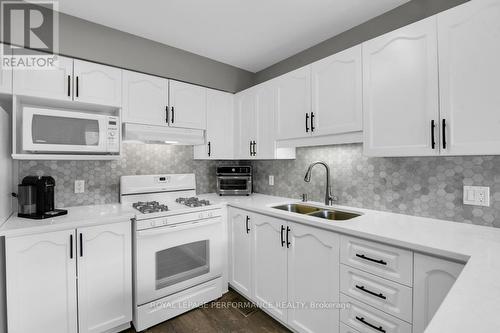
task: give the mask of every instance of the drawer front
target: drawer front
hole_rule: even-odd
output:
[[[409,323],[394,317],[345,295],[341,294],[340,298],[342,303],[348,303],[350,306],[340,310],[340,314],[341,322],[355,329],[361,333],[412,333],[412,327]]]
[[[345,265],[341,265],[340,270],[340,286],[341,292],[349,296],[373,306],[378,309],[395,316],[408,322],[412,322],[412,288],[393,282]]]
[[[410,251],[375,242],[347,236],[342,236],[341,241],[341,262],[345,264],[376,275],[408,286],[412,286],[413,267],[413,253]]]
[[[360,332],[348,326],[343,323],[340,323],[340,333],[358,333]]]

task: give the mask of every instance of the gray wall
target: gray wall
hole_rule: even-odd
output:
[[[431,157],[383,158],[371,158],[362,155],[362,144],[350,144],[333,146],[298,148],[296,160],[276,161],[252,161],[254,169],[254,188],[255,192],[300,199],[302,193],[309,193],[311,200],[323,202],[325,190],[325,170],[320,166],[314,167],[310,184],[303,181],[308,164],[316,160],[325,160],[332,169],[332,178],[333,192],[338,196],[340,204],[364,208],[428,217],[495,227],[500,227],[500,156]],[[491,195],[491,207],[469,206],[462,203],[464,185],[490,186]],[[275,175],[275,185],[271,187],[268,183],[268,175]]]
[[[59,32],[60,44],[59,53],[64,55],[160,76],[187,82],[230,92],[240,91],[250,86],[254,79],[254,73],[176,48],[159,43],[72,16],[60,13]],[[165,23],[168,28],[168,20]]]
[[[325,41],[277,63],[255,74],[255,85],[311,63],[378,36],[450,8],[468,1],[469,0],[413,0],[397,8]]]

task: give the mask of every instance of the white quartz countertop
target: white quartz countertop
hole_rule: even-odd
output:
[[[342,206],[328,207],[361,213],[362,216],[346,221],[329,221],[314,217],[278,210],[271,207],[280,204],[297,202],[300,200],[259,194],[248,196],[228,196],[220,197],[215,194],[198,195],[202,199],[209,199],[213,205],[225,205],[313,226],[341,233],[369,239],[426,253],[461,261],[467,264],[428,327],[425,333],[447,333],[500,332],[500,318],[496,318],[500,310],[500,229],[378,211]],[[32,220],[12,216],[0,228],[0,236],[13,237],[22,235],[120,222],[134,218],[137,212],[130,207],[119,204],[72,207],[68,208],[68,215],[44,220]],[[308,202],[308,204],[324,206],[320,203]]]
[[[412,216],[341,206],[332,206],[335,208],[362,213],[362,216],[346,221],[328,221],[313,217],[278,210],[270,207],[284,203],[298,202],[299,200],[257,194],[247,197],[219,197],[213,194],[200,196],[215,203],[225,203],[230,206],[318,227],[341,233],[370,239],[426,253],[466,262],[468,262],[426,330],[425,333],[443,333],[500,332],[500,317],[496,317],[500,311],[500,229]],[[308,203],[313,205],[324,206],[320,203]]]
[[[0,228],[0,236],[12,237],[40,233],[99,225],[115,223],[130,220],[135,217],[135,212],[132,208],[119,204],[106,204],[102,205],[80,206],[66,208],[69,214],[52,218],[39,220],[30,219],[17,217],[14,213]]]

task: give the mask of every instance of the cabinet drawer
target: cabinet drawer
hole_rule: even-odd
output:
[[[343,323],[340,323],[340,333],[358,333],[360,332],[348,326]]]
[[[352,298],[345,295],[341,294],[340,298],[342,303],[348,303],[350,306],[340,310],[340,315],[341,321],[349,326],[354,328],[361,333],[412,333],[412,326],[408,323],[385,313],[370,306],[355,300]]]
[[[413,255],[411,251],[353,237],[343,236],[341,240],[341,262],[345,264],[353,267],[408,286],[412,286],[413,266]]]
[[[340,288],[342,293],[373,306],[378,309],[395,316],[408,322],[412,322],[412,288],[393,282],[345,265],[341,265],[340,270]]]

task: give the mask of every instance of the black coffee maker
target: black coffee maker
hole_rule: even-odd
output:
[[[21,184],[18,185],[18,207],[19,205],[18,216],[21,217],[35,219],[44,219],[67,214],[67,210],[55,209],[54,197],[55,189],[55,181],[53,177],[47,176],[28,176],[23,179]]]

